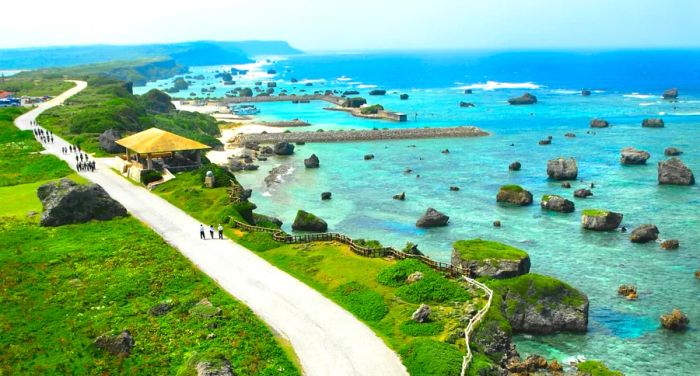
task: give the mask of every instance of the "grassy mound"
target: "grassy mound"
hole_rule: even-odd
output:
[[[507,303],[507,312],[510,314],[521,307],[516,306],[518,300],[529,305],[537,305],[539,301],[546,297],[557,299],[561,298],[562,303],[569,306],[579,306],[584,303],[585,296],[573,287],[562,281],[552,277],[530,273],[513,278],[498,280],[492,280],[488,282],[489,287],[503,296],[516,294],[520,299],[509,299]]]
[[[474,239],[470,240],[460,240],[454,243],[453,246],[454,250],[458,252],[461,258],[465,260],[480,260],[491,259],[514,260],[521,260],[528,257],[527,252],[505,244],[494,241],[490,241],[479,239]]]
[[[604,364],[598,361],[589,360],[584,362],[578,363],[576,366],[579,375],[584,376],[623,376],[623,373],[621,372],[608,369]]]
[[[505,191],[517,192],[521,192],[525,189],[518,185],[502,185],[500,188],[500,190]]]
[[[399,352],[410,375],[429,375],[456,376],[460,376],[463,354],[457,348],[446,343],[428,339],[418,339],[405,347]]]
[[[608,215],[609,211],[600,209],[586,209],[582,211],[582,215],[592,217],[604,216]]]

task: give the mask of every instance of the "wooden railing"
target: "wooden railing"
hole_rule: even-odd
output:
[[[298,243],[306,243],[318,241],[336,241],[348,245],[353,252],[359,255],[367,257],[392,257],[398,259],[416,259],[427,265],[433,269],[447,274],[454,277],[460,277],[468,284],[484,291],[488,298],[487,303],[475,316],[471,318],[464,332],[467,351],[464,357],[460,376],[465,376],[473,356],[470,344],[470,335],[489,310],[492,302],[493,291],[482,283],[470,278],[470,270],[459,266],[433,260],[426,256],[407,253],[392,247],[373,248],[357,244],[349,236],[339,233],[318,233],[299,235],[290,235],[279,229],[269,228],[249,225],[233,219],[233,226],[248,231],[271,233],[274,240],[287,244]]]

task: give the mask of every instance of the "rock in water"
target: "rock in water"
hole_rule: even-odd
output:
[[[544,139],[537,142],[539,143],[537,144],[542,145],[547,145],[551,144],[551,139]]]
[[[597,231],[608,231],[616,229],[620,224],[623,218],[623,214],[614,212],[596,209],[587,209],[582,212],[582,225],[585,229]]]
[[[603,119],[592,119],[590,122],[590,127],[593,128],[604,128],[609,127],[609,122]]]
[[[125,330],[118,335],[113,335],[106,333],[96,338],[94,342],[95,346],[112,354],[113,355],[121,355],[128,356],[134,346],[135,342],[129,331]]]
[[[508,99],[508,103],[511,105],[528,105],[537,103],[537,97],[529,93],[524,93],[522,96]]]
[[[125,148],[115,142],[121,138],[121,134],[118,130],[112,129],[106,129],[99,137],[99,141],[100,145],[103,149],[109,153],[121,153],[125,151]]]
[[[679,149],[675,147],[669,147],[664,150],[664,154],[667,156],[678,156],[682,154],[682,151]]]
[[[405,200],[405,192],[402,192],[393,196],[393,199],[397,200],[401,200],[401,201]]]
[[[517,185],[505,185],[501,186],[497,195],[496,201],[500,203],[509,203],[522,206],[526,206],[532,204],[533,201],[532,194],[528,191]]]
[[[680,185],[691,185],[695,184],[694,176],[691,170],[679,159],[674,157],[669,159],[669,160],[658,162],[658,180],[659,184]]]
[[[593,195],[593,193],[588,189],[579,189],[575,191],[574,192],[574,197],[581,198],[586,198]]]
[[[232,366],[228,359],[222,357],[214,361],[208,361],[204,360],[197,363],[195,367],[196,372],[196,376],[234,376]]]
[[[322,192],[321,195],[321,199],[324,200],[330,200],[332,196],[332,193],[330,192]]]
[[[275,143],[273,150],[274,154],[281,155],[292,155],[294,151],[294,145],[290,143],[286,142],[280,142],[276,144]]]
[[[661,242],[660,246],[662,249],[669,250],[675,250],[679,248],[679,241],[676,239],[669,239]]]
[[[428,321],[431,313],[431,309],[428,305],[424,304],[421,304],[417,310],[413,313],[411,319],[416,322],[419,323],[424,323]]]
[[[407,100],[409,99],[409,95],[405,93],[401,93],[403,94],[400,94],[400,100]]]
[[[561,158],[556,159],[552,159],[547,162],[547,173],[550,179],[559,180],[574,180],[577,178],[578,170],[576,159],[572,158],[567,159]]]
[[[496,294],[500,294],[503,300],[502,309],[503,314],[510,323],[514,332],[537,334],[545,334],[563,331],[570,332],[587,332],[589,301],[586,295],[567,284],[554,278],[533,274],[526,274],[514,278],[498,281],[492,288]]]
[[[569,132],[564,135],[564,136],[568,138],[575,138],[576,136],[576,134],[574,133]]]
[[[591,91],[586,89],[584,89],[581,91],[581,95],[584,96],[589,96],[591,95]]]
[[[623,297],[628,297],[631,295],[637,296],[637,287],[633,285],[622,285],[618,287],[618,295],[625,296]]]
[[[417,227],[426,228],[446,226],[448,222],[449,217],[438,211],[433,208],[428,208],[424,214],[417,220],[416,225]]]
[[[575,210],[575,206],[573,202],[560,196],[556,195],[543,195],[541,202],[541,208],[547,210],[565,213],[570,213]]]
[[[515,161],[509,165],[509,170],[512,171],[519,171],[521,168],[521,164],[519,161]]]
[[[644,119],[642,123],[642,127],[649,128],[663,128],[665,125],[663,119],[657,118],[646,118],[648,119]]]
[[[651,224],[643,224],[633,230],[630,236],[630,241],[634,243],[645,243],[657,240],[659,233],[658,229],[655,225]]]
[[[646,161],[650,158],[650,154],[647,152],[642,150],[638,150],[633,147],[628,147],[621,150],[621,164],[628,165],[639,165],[646,164]]]
[[[664,99],[676,99],[678,96],[678,89],[676,88],[671,88],[673,89],[668,89],[663,92],[663,94],[662,94]]]
[[[364,160],[371,160],[375,158],[374,154],[368,154],[364,155]]]
[[[525,251],[494,241],[487,241],[479,239],[473,239],[471,240],[460,240],[454,243],[451,256],[451,261],[452,265],[458,266],[469,270],[472,277],[486,277],[499,279],[504,278],[510,278],[529,273],[530,267],[530,261],[529,256]]]
[[[567,189],[571,188],[571,184],[568,182],[563,182],[562,184],[561,182],[561,187]]]
[[[126,209],[118,202],[111,198],[101,186],[94,184],[81,185],[65,178],[58,181],[46,183],[38,188],[37,194],[44,208],[41,218],[41,226],[58,226],[67,224],[87,222],[94,219],[105,220],[128,215]]]
[[[660,318],[661,324],[663,328],[675,331],[681,331],[686,329],[689,323],[689,318],[678,309],[673,309],[672,313],[663,315]]]
[[[474,103],[461,101],[459,104],[460,107],[465,108],[471,108],[476,106],[473,104]]]
[[[369,92],[369,95],[376,96],[382,96],[386,94],[386,90],[380,89],[374,89]]]
[[[304,164],[306,168],[319,168],[320,164],[318,157],[314,154],[312,154],[309,158],[305,159],[304,160]]]
[[[327,232],[327,223],[322,219],[312,214],[302,210],[299,210],[292,225],[292,229],[295,231]]]

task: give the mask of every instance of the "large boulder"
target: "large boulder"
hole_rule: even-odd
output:
[[[196,376],[234,376],[233,368],[230,362],[225,357],[219,357],[221,358],[210,360],[202,360],[198,361],[194,367],[196,372]]]
[[[512,171],[519,171],[521,168],[521,163],[518,161],[514,161],[516,162],[512,162],[509,166],[509,170]]]
[[[683,152],[679,148],[673,147],[669,147],[664,150],[664,155],[669,156],[678,156],[682,154]]]
[[[500,203],[509,203],[522,206],[526,206],[532,204],[533,200],[532,194],[528,191],[517,185],[505,185],[500,187],[496,200]]]
[[[664,161],[658,162],[658,180],[659,184],[680,185],[691,185],[695,184],[695,181],[693,173],[680,159],[674,157]]]
[[[494,281],[488,285],[502,298],[501,310],[511,325],[514,332],[538,334],[546,334],[558,332],[586,332],[588,320],[589,301],[586,295],[569,285],[555,278],[534,274],[526,274],[514,278]]]
[[[678,309],[673,309],[673,311],[669,314],[662,315],[660,318],[661,324],[663,328],[675,331],[681,331],[686,329],[689,323],[689,318]]]
[[[93,220],[109,220],[115,217],[126,216],[127,211],[120,203],[111,198],[101,186],[94,184],[82,185],[65,178],[60,180],[44,184],[38,188],[37,194],[44,208],[41,218],[41,226],[57,226],[75,223],[81,223]]]
[[[593,195],[593,193],[588,189],[583,188],[575,191],[574,192],[574,197],[579,198],[586,198]]]
[[[628,165],[639,165],[646,164],[646,161],[650,158],[650,154],[647,152],[642,150],[638,150],[633,147],[628,147],[621,150],[621,164]]]
[[[676,88],[672,88],[664,91],[662,95],[664,99],[676,99],[678,96],[678,89]]]
[[[541,202],[541,208],[547,210],[565,213],[570,213],[575,210],[575,206],[573,202],[560,196],[556,195],[543,195]]]
[[[98,138],[100,146],[102,147],[102,149],[110,153],[121,153],[125,151],[125,148],[115,142],[122,138],[121,134],[118,130],[114,129],[106,129]]]
[[[350,98],[347,98],[340,102],[341,107],[355,108],[359,108],[367,103],[367,99],[360,97],[354,97]]]
[[[576,180],[578,173],[577,161],[573,158],[566,159],[561,157],[557,159],[548,160],[547,165],[547,173],[550,179],[559,180]]]
[[[643,224],[633,230],[630,235],[630,241],[634,243],[646,243],[652,241],[658,240],[659,230],[655,225],[651,224]]]
[[[110,333],[106,333],[101,335],[95,339],[94,344],[96,347],[106,351],[114,355],[128,356],[134,346],[135,342],[132,336],[128,330],[126,330],[117,335],[113,335]]]
[[[509,278],[528,273],[530,268],[530,261],[529,256],[525,251],[494,241],[487,241],[479,239],[473,239],[471,240],[461,240],[454,243],[451,258],[451,264],[457,266],[467,269],[472,277]]]
[[[675,239],[668,239],[661,242],[660,245],[661,248],[667,250],[675,250],[679,248],[679,240]]]
[[[431,312],[431,308],[426,304],[421,304],[417,310],[412,314],[411,319],[416,322],[419,323],[424,323],[428,321],[429,321],[430,316]]]
[[[145,109],[150,112],[155,113],[167,113],[176,109],[172,102],[172,98],[167,94],[157,89],[153,89],[138,97],[143,104]]]
[[[663,128],[665,125],[663,119],[659,118],[646,118],[648,119],[644,119],[642,123],[642,127],[651,128]]]
[[[590,127],[593,128],[604,128],[609,127],[609,122],[603,119],[592,119],[590,122]]]
[[[604,210],[594,209],[587,209],[582,212],[582,225],[585,229],[597,231],[608,231],[616,229],[620,224],[623,218],[623,214]]]
[[[304,160],[304,164],[306,168],[319,168],[320,164],[318,157],[314,154],[312,154],[309,158],[305,159]]]
[[[537,103],[537,97],[529,93],[525,93],[521,96],[508,99],[508,103],[511,105],[528,105]]]
[[[292,225],[292,230],[297,231],[326,232],[328,227],[326,222],[322,219],[312,214],[302,210],[299,210]]]
[[[424,214],[417,220],[416,225],[417,227],[426,228],[446,226],[450,217],[438,211],[433,208],[428,208]]]
[[[376,96],[382,96],[386,94],[386,90],[380,89],[374,89],[369,92],[369,95]]]
[[[290,143],[286,142],[279,142],[274,145],[273,151],[275,155],[292,155],[294,151],[294,145]]]

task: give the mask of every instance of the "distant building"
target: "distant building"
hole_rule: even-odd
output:
[[[6,91],[0,91],[0,99],[4,99],[12,97],[14,94],[14,93]]]
[[[8,97],[4,98],[0,98],[0,108],[3,107],[17,107],[21,105],[21,103],[20,99]]]

